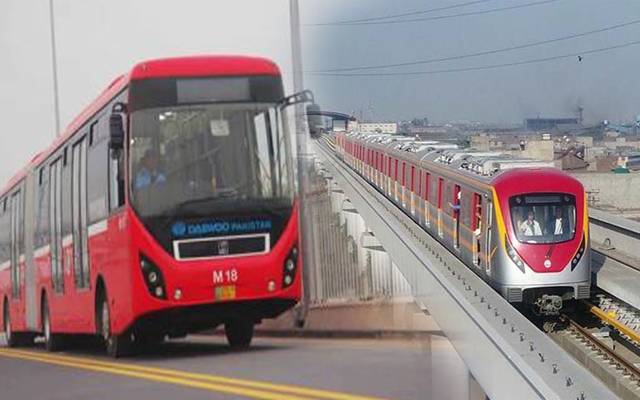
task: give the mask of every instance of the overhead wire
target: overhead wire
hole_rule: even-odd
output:
[[[512,46],[470,53],[458,55],[420,60],[407,62],[384,64],[346,67],[307,71],[313,73],[346,72],[402,67],[420,65],[441,62],[459,60],[469,58],[496,54],[554,43],[578,38],[614,30],[638,24],[640,24],[640,19],[630,21],[587,31],[555,38]]]
[[[557,2],[562,0],[543,0],[516,5],[469,12],[422,18],[406,19],[386,21],[376,21],[354,22],[349,23],[341,22],[316,23],[304,24],[304,26],[353,26],[376,25],[384,25],[410,23],[428,21],[441,20],[461,17],[494,13],[499,12],[530,7]]]
[[[516,66],[530,64],[546,62],[575,57],[583,57],[587,55],[600,53],[638,45],[640,45],[640,40],[637,40],[616,45],[604,47],[554,56],[526,60],[507,63],[494,64],[479,66],[423,71],[393,72],[372,72],[368,73],[364,72],[326,72],[308,73],[309,75],[320,76],[351,77],[402,76],[413,76],[452,73],[486,70]]]
[[[417,15],[422,15],[430,13],[465,7],[477,4],[490,2],[496,0],[475,0],[451,5],[422,10],[390,15],[347,20],[337,21],[325,23],[327,25],[332,24],[338,25],[365,22],[375,21],[387,19],[391,19]],[[315,25],[313,24],[307,24],[310,25]]]

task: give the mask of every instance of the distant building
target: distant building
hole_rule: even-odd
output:
[[[556,131],[571,130],[576,129],[580,127],[579,118],[529,118],[524,120],[524,126],[525,130],[537,132],[544,131]]]
[[[359,122],[353,126],[353,129],[363,133],[379,133],[398,134],[398,124],[394,122]],[[350,127],[352,126],[350,123]]]

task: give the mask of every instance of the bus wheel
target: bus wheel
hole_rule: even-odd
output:
[[[34,335],[29,333],[20,333],[14,332],[10,316],[9,308],[6,302],[5,303],[3,313],[3,322],[5,330],[5,337],[8,347],[12,348],[31,345],[33,344]]]
[[[241,319],[234,319],[225,323],[225,333],[230,347],[235,350],[241,350],[249,348],[254,334],[254,325],[251,320]]]
[[[143,333],[139,333],[135,335],[135,340],[136,344],[143,346],[154,346],[161,345],[164,341],[166,337],[165,333],[145,332]]]
[[[41,315],[42,315],[42,326],[45,345],[46,350],[51,352],[61,350],[64,344],[62,335],[52,333],[51,326],[50,313],[49,309],[48,302],[45,297],[43,300]]]
[[[99,322],[100,334],[105,344],[107,355],[114,358],[124,357],[130,353],[132,346],[131,335],[128,331],[120,335],[112,334],[111,331],[110,312],[106,294],[104,295],[100,304],[99,311]]]
[[[8,306],[7,306],[6,301],[3,308],[3,322],[6,342],[8,347],[16,347],[16,345],[13,333],[10,317]]]

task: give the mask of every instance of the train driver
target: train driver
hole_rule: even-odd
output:
[[[562,236],[569,233],[569,222],[567,218],[563,218],[562,208],[556,206],[554,213],[554,218],[552,218],[547,226],[547,233],[550,234],[552,233],[555,236]]]
[[[533,210],[529,210],[527,215],[527,219],[520,224],[519,229],[522,234],[526,236],[542,236],[542,231],[539,223],[535,220],[535,216]]]
[[[157,157],[155,153],[152,149],[148,149],[145,153],[141,160],[141,165],[136,175],[135,184],[135,189],[138,190],[157,185],[166,181],[164,174],[159,170]]]

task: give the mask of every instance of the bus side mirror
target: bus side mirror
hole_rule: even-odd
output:
[[[111,150],[119,150],[123,148],[124,144],[124,120],[123,116],[124,110],[124,104],[120,103],[116,103],[113,107],[109,122],[110,124],[110,140],[109,144]]]

